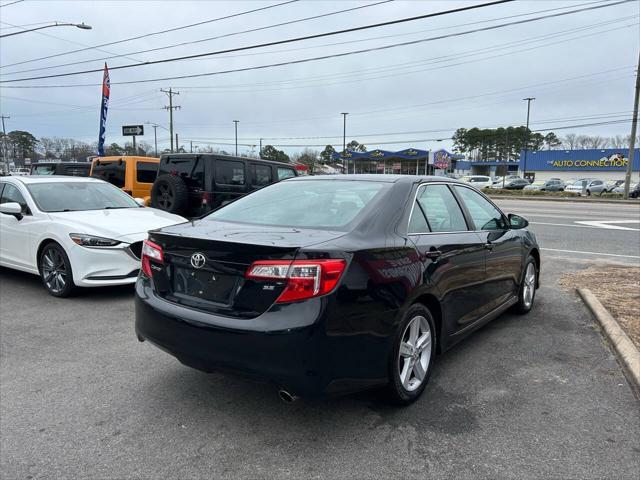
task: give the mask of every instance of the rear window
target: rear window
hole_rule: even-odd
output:
[[[106,181],[117,187],[122,188],[125,186],[125,175],[126,163],[115,161],[113,162],[102,162],[98,165],[97,163],[93,168],[92,177]]]
[[[137,169],[136,176],[137,182],[144,183],[152,183],[155,181],[157,174],[158,164],[150,162],[137,162]]]
[[[254,192],[220,209],[205,217],[205,221],[217,220],[253,224],[281,226],[322,228],[340,228],[351,222],[369,205],[378,199],[390,188],[390,184],[375,182],[326,180],[290,182],[277,183]]]
[[[244,163],[239,161],[217,160],[215,163],[215,181],[217,184],[236,185],[245,185],[245,178]]]

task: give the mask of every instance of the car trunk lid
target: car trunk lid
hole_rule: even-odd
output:
[[[277,299],[287,283],[281,280],[265,282],[248,279],[244,276],[252,263],[262,260],[282,260],[286,263],[294,260],[300,248],[330,240],[341,236],[345,232],[336,232],[280,227],[247,226],[222,222],[200,221],[151,232],[150,240],[163,248],[164,263],[152,269],[156,293],[166,300],[193,308],[229,316],[252,318],[266,311]]]

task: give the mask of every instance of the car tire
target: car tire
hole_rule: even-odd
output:
[[[591,196],[591,194],[590,190],[587,190],[586,192],[586,196]]]
[[[188,206],[188,189],[183,179],[176,175],[166,174],[158,177],[152,186],[151,195],[151,206],[175,214],[184,214]]]
[[[423,304],[414,304],[408,310],[398,328],[394,338],[390,356],[388,360],[389,376],[389,382],[387,386],[387,395],[390,402],[397,405],[409,405],[421,395],[429,381],[436,350],[436,332],[434,319],[430,311]]]
[[[524,314],[528,313],[532,308],[535,298],[536,290],[538,283],[538,277],[539,273],[537,264],[533,256],[528,256],[524,266],[522,278],[518,292],[518,300],[514,307],[514,309],[517,313]]]
[[[76,291],[76,287],[73,281],[72,267],[69,259],[63,248],[57,242],[50,242],[43,247],[38,260],[38,265],[40,274],[43,284],[47,290],[52,296],[64,298],[71,295]]]

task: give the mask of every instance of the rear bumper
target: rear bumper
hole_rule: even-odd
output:
[[[304,302],[273,306],[263,314],[253,319],[240,319],[223,317],[177,305],[156,296],[147,278],[141,276],[136,284],[135,312],[136,316],[135,329],[139,339],[148,341],[174,356],[183,364],[206,372],[221,371],[268,382],[293,394],[308,397],[315,397],[353,392],[386,383],[388,338],[370,334],[370,325],[361,325],[362,332],[352,331],[350,325],[334,313],[339,310],[331,297],[317,298]],[[387,317],[386,312],[381,312],[381,319]]]

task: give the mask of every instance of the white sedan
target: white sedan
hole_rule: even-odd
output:
[[[187,221],[183,217],[143,206],[121,190],[104,181],[90,178],[41,176],[1,177],[0,182],[0,265],[40,275],[47,290],[54,296],[65,297],[71,294],[76,286],[88,287],[129,284],[135,282],[139,271],[142,241],[147,238],[147,231]]]

